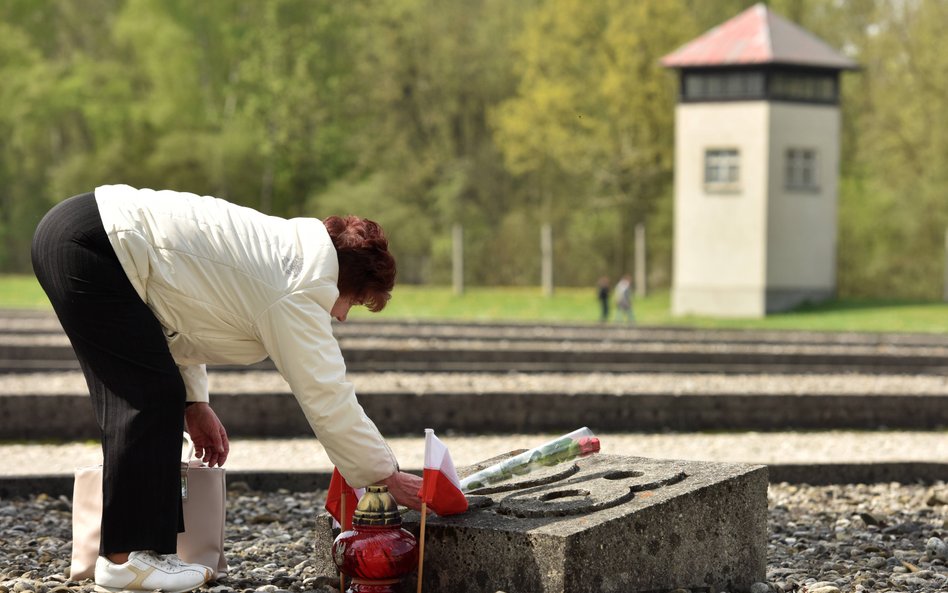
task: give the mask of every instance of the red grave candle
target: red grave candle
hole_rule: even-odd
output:
[[[394,499],[384,485],[367,486],[366,492],[360,500],[354,514],[352,529],[339,534],[332,544],[332,557],[339,570],[353,580],[348,593],[394,593],[396,586],[404,575],[408,574],[417,567],[417,540],[411,533],[401,528],[401,517]]]

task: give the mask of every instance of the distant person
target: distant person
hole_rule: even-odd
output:
[[[609,317],[610,287],[610,282],[608,276],[601,276],[598,282],[597,294],[601,310],[601,314],[600,321],[604,323],[608,321]]]
[[[632,307],[632,286],[631,275],[625,274],[616,285],[614,292],[614,297],[616,305],[616,319],[619,320],[621,316],[625,318],[626,323],[634,323],[634,317]]]

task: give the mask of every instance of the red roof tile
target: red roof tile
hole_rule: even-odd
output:
[[[858,65],[809,32],[769,10],[765,4],[757,4],[662,58],[661,62],[665,67],[678,68],[781,63],[840,69],[856,69]]]

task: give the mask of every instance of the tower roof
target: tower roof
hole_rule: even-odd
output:
[[[760,2],[662,58],[661,63],[667,68],[681,68],[770,64],[784,64],[810,66],[842,70],[859,68],[857,63],[842,55],[816,36],[797,25],[772,12],[766,5]]]

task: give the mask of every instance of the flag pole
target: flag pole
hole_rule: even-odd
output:
[[[426,501],[425,503],[423,500],[421,510],[420,528],[419,537],[420,542],[419,547],[419,557],[417,583],[417,593],[422,593],[422,586],[423,566],[425,542],[425,532],[427,509]]]
[[[419,540],[419,559],[418,564],[417,587],[416,593],[422,593],[423,568],[425,539],[425,533],[427,509],[427,502],[429,498],[429,494],[426,489],[427,484],[429,459],[431,438],[434,434],[433,429],[425,428],[425,460],[422,478],[422,487],[419,492],[422,502],[420,519]]]
[[[344,485],[342,489],[342,495],[340,501],[340,518],[342,521],[340,525],[341,531],[345,531],[346,506],[347,490],[348,485],[344,481]],[[339,589],[340,593],[345,593],[345,575],[340,569],[339,578]]]

